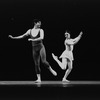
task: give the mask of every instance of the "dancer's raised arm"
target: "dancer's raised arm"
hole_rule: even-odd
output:
[[[29,35],[30,33],[30,28],[25,34],[18,36],[14,37],[11,35],[9,35],[10,38],[15,39],[19,39],[24,38],[24,37]]]
[[[77,43],[80,39],[83,33],[84,32],[80,32],[79,36],[73,39],[65,40],[65,44],[73,45]]]
[[[80,39],[83,33],[84,32],[80,32],[79,36],[74,39],[72,39],[74,44],[76,44]]]

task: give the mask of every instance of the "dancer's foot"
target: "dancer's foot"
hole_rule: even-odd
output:
[[[34,82],[39,83],[41,83],[41,81],[42,80],[38,79]]]
[[[70,81],[64,78],[63,77],[62,82],[70,82]]]
[[[53,56],[54,60],[57,60],[59,58],[52,53],[52,58]]]
[[[55,72],[51,67],[50,65],[49,69],[51,73],[55,76],[57,76],[56,70]]]

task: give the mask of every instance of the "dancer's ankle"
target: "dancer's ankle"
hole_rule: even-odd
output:
[[[41,82],[41,75],[39,74],[37,74],[37,80],[40,80]]]

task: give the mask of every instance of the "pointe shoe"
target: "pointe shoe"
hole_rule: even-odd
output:
[[[52,57],[56,60],[59,58],[52,53]]]
[[[63,78],[62,82],[71,82],[68,80]]]
[[[54,76],[57,76],[56,70],[55,72],[51,67],[49,69]]]

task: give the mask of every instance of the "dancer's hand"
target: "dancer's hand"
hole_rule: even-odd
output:
[[[32,41],[33,40],[29,38],[28,41]]]
[[[30,41],[30,39],[27,40]]]
[[[11,35],[7,36],[13,39],[13,36]]]
[[[80,35],[84,34],[82,33],[84,32],[80,32]]]

